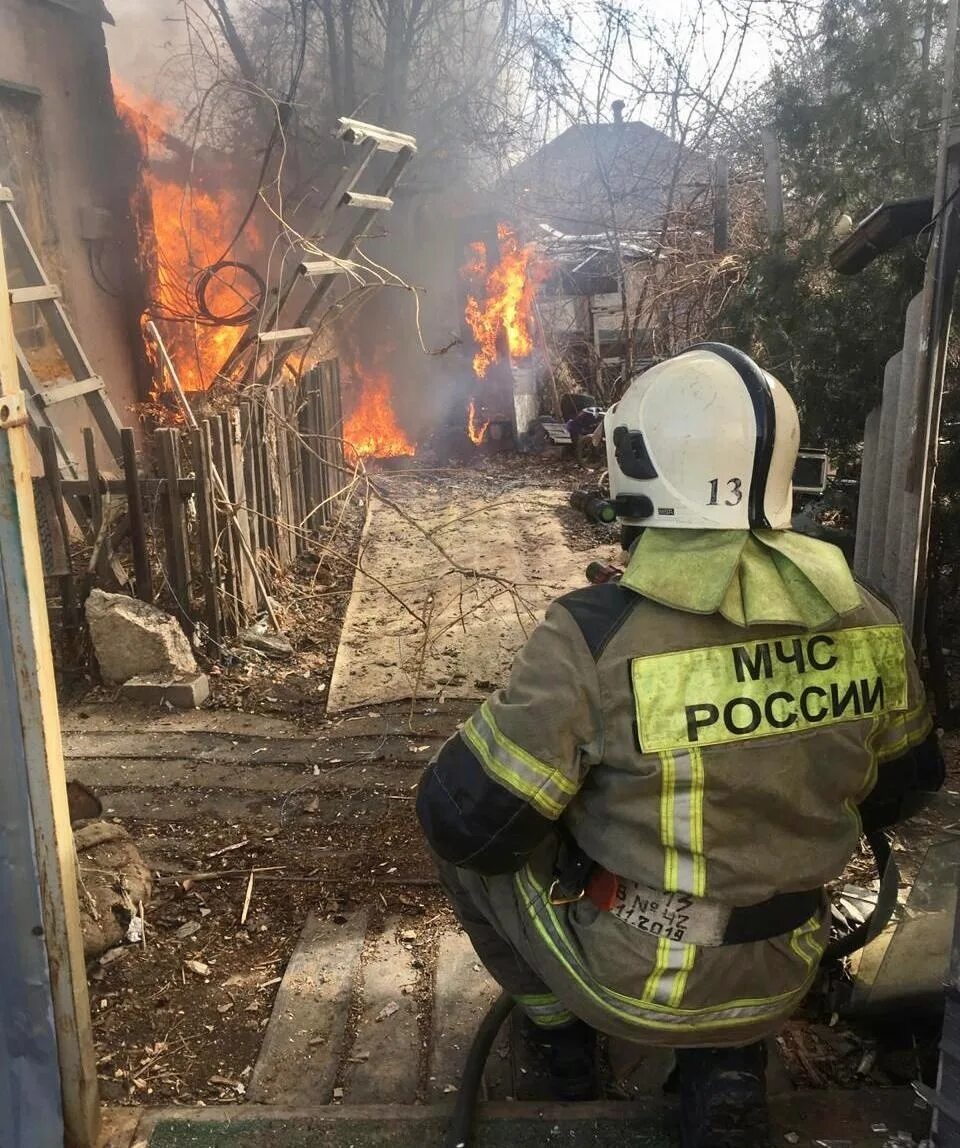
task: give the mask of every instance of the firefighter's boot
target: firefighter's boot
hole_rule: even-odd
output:
[[[680,1096],[680,1148],[768,1148],[770,1140],[765,1074],[767,1058],[765,1044],[758,1043],[743,1048],[679,1050],[676,1055]]]
[[[558,1101],[579,1102],[595,1100],[600,1096],[599,1078],[597,1066],[597,1033],[582,1021],[576,1020],[569,1024],[552,1028],[539,1027],[528,1021],[525,1027],[529,1038],[542,1052],[547,1064],[553,1098]]]

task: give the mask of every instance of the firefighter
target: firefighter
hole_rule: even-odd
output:
[[[587,1099],[596,1093],[595,1032],[676,1051],[683,1148],[766,1144],[765,1043],[804,999],[825,948],[830,917],[824,886],[843,872],[863,833],[894,825],[927,803],[943,781],[943,762],[909,641],[890,606],[855,580],[838,548],[791,532],[791,478],[800,439],[797,412],[785,388],[744,354],[724,344],[704,343],[637,376],[604,421],[611,490],[621,521],[639,534],[620,582],[583,588],[554,602],[515,660],[508,685],[490,698],[443,747],[422,778],[416,808],[455,908],[481,960],[545,1037],[556,1094],[560,1099]]]

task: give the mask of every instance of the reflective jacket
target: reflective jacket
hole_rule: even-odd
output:
[[[861,606],[820,631],[774,626],[738,627],[718,614],[696,615],[658,605],[617,584],[579,590],[555,602],[518,656],[508,686],[491,697],[442,749],[421,780],[417,810],[432,847],[445,859],[474,874],[503,931],[571,1010],[604,1031],[670,1045],[744,1042],[773,1031],[806,993],[825,945],[829,913],[825,905],[791,933],[745,944],[706,947],[649,935],[588,902],[552,906],[549,895],[565,830],[594,862],[623,879],[731,907],[753,906],[780,895],[817,889],[843,872],[863,831],[893,825],[942,784],[943,765],[912,651],[892,610],[863,588]]]

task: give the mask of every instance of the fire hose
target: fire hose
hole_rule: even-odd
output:
[[[503,992],[492,1004],[479,1026],[468,1054],[452,1116],[445,1135],[444,1148],[467,1148],[471,1145],[476,1108],[482,1083],[484,1068],[497,1035],[514,1008],[515,1001],[509,993]],[[828,944],[821,959],[821,964],[841,961],[863,947],[888,924],[896,908],[899,882],[899,874],[887,834],[881,831],[866,835],[867,843],[875,861],[880,879],[880,888],[873,912],[847,934],[836,938]],[[617,580],[622,572],[616,567],[594,561],[587,568],[587,579],[594,584]]]

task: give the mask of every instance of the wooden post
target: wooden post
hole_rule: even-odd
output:
[[[160,460],[160,470],[164,483],[167,550],[167,577],[180,619],[188,633],[192,633],[193,627],[190,593],[191,575],[189,553],[189,541],[185,500],[180,491],[181,468],[180,463],[180,431],[172,428],[164,428],[157,431]]]
[[[196,504],[199,532],[199,547],[205,604],[205,619],[211,641],[218,645],[223,637],[220,607],[220,575],[216,544],[216,523],[212,501],[213,497],[211,471],[212,465],[209,429],[205,424],[190,431],[191,450],[196,478]]]
[[[729,161],[727,156],[718,156],[715,165],[714,198],[714,250],[717,255],[727,252],[729,245],[729,224],[730,220],[729,205]]]
[[[773,243],[778,244],[782,241],[784,234],[784,207],[782,181],[779,142],[774,132],[770,129],[764,129],[761,133],[764,161],[764,180],[769,234]]]
[[[149,558],[140,479],[138,472],[135,435],[131,428],[122,428],[120,434],[128,508],[131,544],[133,556],[136,594],[139,599],[145,602],[153,602],[152,572]]]
[[[99,1129],[97,1076],[79,910],[76,855],[68,808],[55,679],[45,601],[43,573],[32,484],[30,446],[18,370],[3,247],[0,242],[0,491],[0,667],[0,720],[4,741],[4,763],[0,775],[0,826],[6,875],[0,886],[3,938],[0,942],[4,988],[0,990],[0,1048],[14,1080],[30,1085],[0,1093],[0,1126],[14,1148],[68,1142],[72,1148],[95,1148]],[[15,1049],[20,1064],[11,1071],[8,1058]]]

